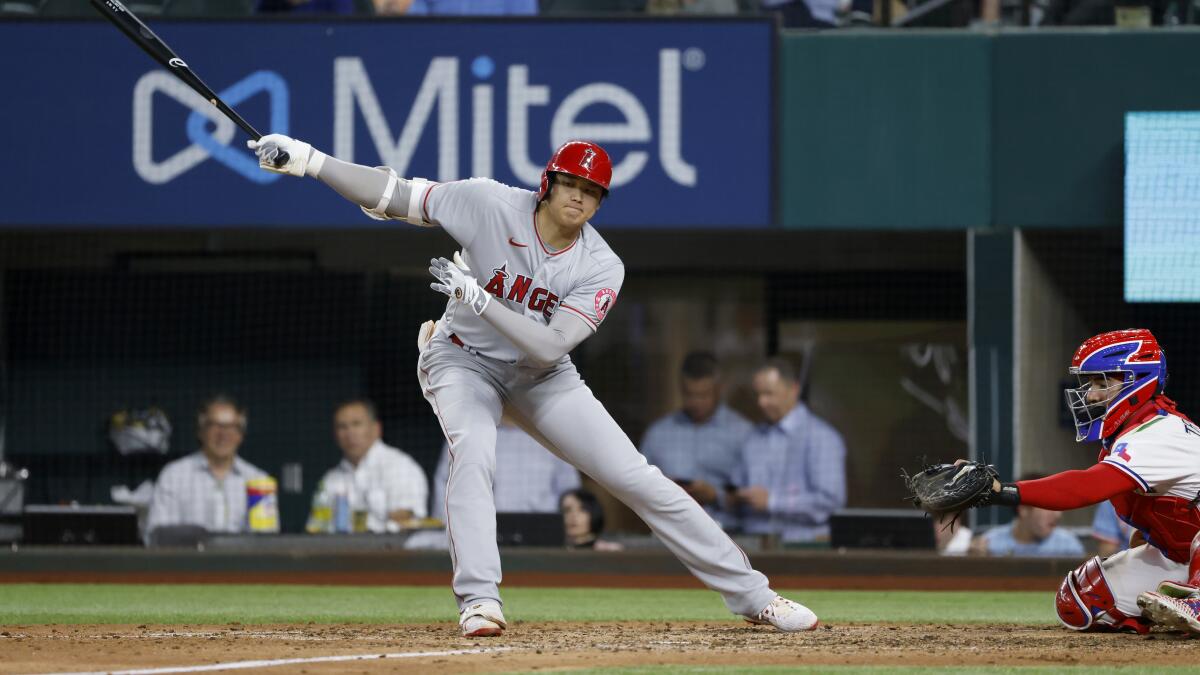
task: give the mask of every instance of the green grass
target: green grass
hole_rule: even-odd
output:
[[[0,625],[60,623],[182,624],[269,623],[415,623],[453,620],[456,610],[449,587],[333,587],[282,585],[228,585],[0,584]],[[811,591],[784,592],[809,606],[827,622],[970,623],[1055,624],[1052,593],[1019,592]],[[731,617],[716,593],[698,590],[644,590],[572,588],[511,588],[503,590],[506,615],[516,621],[726,620]]]

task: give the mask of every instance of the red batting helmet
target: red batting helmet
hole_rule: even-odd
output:
[[[586,141],[568,141],[558,148],[548,162],[541,176],[541,185],[538,195],[539,202],[546,197],[550,186],[550,173],[555,172],[569,174],[592,182],[600,186],[607,195],[612,174],[612,163],[606,151],[597,144]]]

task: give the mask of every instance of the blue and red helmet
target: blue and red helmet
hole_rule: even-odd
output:
[[[1065,389],[1066,403],[1074,418],[1077,432],[1076,441],[1097,441],[1111,436],[1143,404],[1164,391],[1167,375],[1165,354],[1150,331],[1146,329],[1128,329],[1104,333],[1088,339],[1076,350],[1068,371],[1079,378],[1079,387]],[[1104,376],[1104,389],[1107,402],[1088,402],[1088,393],[1094,391],[1092,379],[1098,375]]]

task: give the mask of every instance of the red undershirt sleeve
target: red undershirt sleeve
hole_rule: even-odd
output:
[[[1134,479],[1113,466],[1099,463],[1086,470],[1074,470],[1062,472],[1041,479],[1017,482],[1021,504],[1059,511],[1070,510],[1102,502],[1116,495],[1139,488]]]

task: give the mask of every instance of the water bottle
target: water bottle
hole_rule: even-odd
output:
[[[350,533],[352,530],[352,516],[348,494],[344,491],[340,491],[335,495],[334,506],[334,531],[338,533]]]
[[[318,489],[306,528],[307,533],[314,534],[328,533],[333,531],[333,498],[331,493],[321,484]]]

